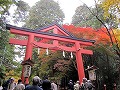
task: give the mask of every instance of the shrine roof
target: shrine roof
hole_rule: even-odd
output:
[[[34,63],[31,59],[30,61],[30,57],[28,60],[21,61],[23,62],[20,64],[25,65],[31,65],[31,67]]]
[[[100,69],[96,66],[94,65],[92,66],[87,68],[86,70],[89,70],[87,71],[91,70],[95,70]]]
[[[91,40],[80,38],[78,38],[76,37],[66,30],[59,25],[57,24],[52,24],[48,26],[36,29],[35,30],[22,27],[19,27],[8,24],[6,24],[6,29],[10,30],[10,28],[22,31],[33,33],[45,35],[57,37],[69,39],[74,40],[86,42],[89,42],[94,43],[95,41],[96,40]],[[44,32],[42,32],[42,30],[50,27],[52,26],[55,25],[61,29],[66,33],[70,35],[69,36],[65,36],[52,33]],[[38,33],[38,31],[39,31],[39,32]]]

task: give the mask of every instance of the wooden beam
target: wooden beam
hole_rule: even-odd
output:
[[[25,46],[27,45],[28,40],[22,40],[10,38],[9,41],[10,44],[13,44]]]
[[[28,36],[34,34],[35,37],[44,38],[48,39],[61,41],[66,42],[74,43],[79,41],[80,44],[83,45],[89,46],[94,45],[90,42],[85,42],[83,41],[70,39],[64,38],[53,36],[40,34],[28,32],[22,31],[17,32],[19,31],[14,29],[13,29],[9,30],[12,32],[10,33],[17,34],[24,35]]]
[[[30,32],[24,31],[20,31],[19,29],[19,31],[15,29],[11,28],[10,31],[10,33],[15,34],[23,35],[27,36],[31,33]]]
[[[93,53],[93,51],[91,50],[82,49],[79,51],[83,54],[88,54],[92,55]]]
[[[69,47],[63,46],[57,46],[52,44],[48,44],[39,42],[35,42],[35,40],[33,43],[35,47],[46,48],[53,50],[62,50],[71,52],[75,52],[77,50],[73,47]]]
[[[34,41],[33,43],[35,47],[48,48],[54,50],[62,50],[72,52],[76,52],[76,49],[73,47],[57,46],[52,44],[41,43],[43,42],[38,42]],[[22,40],[10,38],[9,43],[12,44],[20,45],[25,46],[27,45],[27,41],[29,40]],[[92,50],[80,49],[80,52],[84,54],[93,54]]]

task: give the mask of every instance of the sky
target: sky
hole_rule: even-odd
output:
[[[70,24],[72,20],[72,16],[74,15],[75,11],[76,8],[84,3],[88,5],[89,6],[93,6],[94,4],[94,0],[53,0],[57,2],[58,2],[65,15],[65,18],[64,23],[69,23]],[[35,5],[36,2],[40,0],[23,0],[26,2],[31,6]]]

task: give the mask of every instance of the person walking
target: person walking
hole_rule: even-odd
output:
[[[68,90],[74,90],[74,85],[71,79],[68,84]]]
[[[37,76],[36,75],[33,79],[32,83],[34,84],[26,86],[25,90],[44,90],[42,88],[38,86],[39,82],[40,82],[40,78]]]
[[[80,84],[78,80],[74,86],[74,90],[80,90]]]
[[[48,77],[45,77],[45,81],[44,79],[42,85],[43,90],[51,90],[51,83],[48,79]]]
[[[87,80],[87,86],[88,90],[94,90],[95,86],[92,84],[91,80]]]
[[[19,78],[18,83],[14,89],[15,90],[24,90],[25,89],[25,85],[23,83],[22,85],[22,80],[20,79]]]
[[[58,90],[57,84],[53,81],[52,80],[51,86],[51,90]]]
[[[7,90],[8,88],[9,83],[10,85],[11,79],[11,78],[10,78],[2,84],[3,90]]]
[[[88,90],[87,87],[88,87],[87,82],[87,78],[83,78],[82,83],[80,87],[80,90]]]
[[[8,89],[6,90],[14,90],[14,89],[16,85],[15,81],[14,83],[14,78],[11,78],[11,80],[8,86]]]

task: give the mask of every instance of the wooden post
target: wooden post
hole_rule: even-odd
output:
[[[26,49],[25,57],[24,60],[26,60],[30,59],[31,61],[32,55],[32,51],[33,47],[32,43],[34,40],[34,35],[29,35],[27,44]],[[23,65],[21,78],[22,79],[22,83],[27,84],[29,84],[29,77],[25,78],[23,74],[24,72],[24,67]]]
[[[82,80],[85,76],[84,72],[84,68],[82,59],[82,55],[79,48],[80,48],[80,45],[77,41],[76,46],[76,51],[77,49],[76,54],[76,59],[78,72],[78,75],[80,83],[82,83]]]

